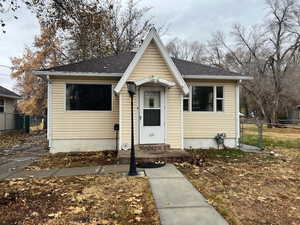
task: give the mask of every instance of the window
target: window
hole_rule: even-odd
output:
[[[216,89],[216,111],[222,111],[224,110],[223,105],[224,98],[223,95],[223,87],[221,86],[217,86]]]
[[[192,89],[192,111],[214,111],[214,87],[206,86],[193,86]]]
[[[66,84],[66,110],[80,110],[103,111],[107,111],[112,109],[112,85],[102,85],[94,84],[96,85],[78,84]]]
[[[161,108],[160,97],[160,92],[158,91],[145,91],[144,94],[144,103],[143,116],[143,120],[144,126],[160,126],[161,122],[161,117],[160,112],[161,114],[160,106]]]
[[[224,90],[223,86],[193,86],[191,92],[190,97],[191,95],[191,110],[194,111],[201,111],[216,112],[220,112],[224,111]],[[189,104],[190,106],[190,99],[188,95],[183,97],[183,110],[185,111],[189,111],[190,109]]]
[[[185,96],[183,98],[183,111],[189,111],[189,94]]]
[[[4,99],[0,99],[0,112],[4,112]]]

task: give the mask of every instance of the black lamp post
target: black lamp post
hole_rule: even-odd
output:
[[[134,144],[134,126],[133,109],[133,98],[136,93],[136,86],[134,82],[127,82],[128,93],[129,93],[131,100],[131,149],[130,162],[130,166],[128,174],[130,176],[135,176],[138,174],[136,168],[136,162]]]

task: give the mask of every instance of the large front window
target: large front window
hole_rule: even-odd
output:
[[[80,110],[101,111],[110,111],[112,108],[112,85],[86,84],[66,84],[66,110]]]

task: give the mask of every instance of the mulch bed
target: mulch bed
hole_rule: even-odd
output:
[[[52,155],[50,154],[42,157],[37,161],[33,162],[30,166],[27,167],[27,169],[35,170],[53,168],[63,168],[82,167],[89,166],[106,165],[115,164],[117,160],[117,152],[115,151],[101,151],[103,152],[99,152],[65,153],[59,153]]]
[[[90,176],[83,176],[60,178],[40,179],[20,180],[0,181],[0,225],[20,224],[25,225],[51,225],[74,224],[100,225],[103,224],[109,225],[116,224],[159,224],[159,216],[155,206],[147,179],[142,177],[138,178],[127,177],[110,174],[112,175]]]

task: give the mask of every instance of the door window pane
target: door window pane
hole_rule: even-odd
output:
[[[214,89],[213,87],[203,86],[193,86],[192,91],[192,111],[213,111],[214,105]]]
[[[144,94],[144,108],[160,108],[160,92],[158,91],[145,91]]]
[[[143,120],[144,126],[160,126],[160,120],[161,122],[160,115],[160,109],[144,109],[143,112]]]

